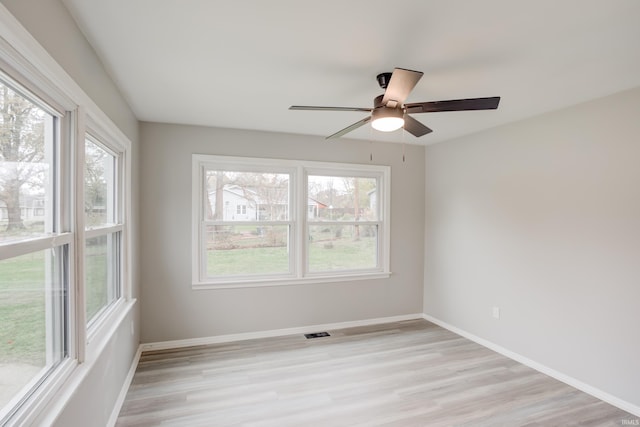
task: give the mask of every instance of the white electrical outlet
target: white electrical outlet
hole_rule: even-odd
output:
[[[500,308],[495,306],[492,309],[492,314],[493,318],[498,319],[500,318]]]

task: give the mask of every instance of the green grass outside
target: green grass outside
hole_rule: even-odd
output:
[[[45,269],[44,251],[34,253],[13,258],[0,262],[0,363],[20,362],[37,366],[45,366],[45,295],[44,291]]]
[[[107,264],[106,236],[97,239],[104,239],[104,245],[85,245],[85,274],[86,280],[85,284],[86,308],[86,317],[87,321],[91,320],[108,302],[107,281]]]
[[[45,277],[45,250],[0,261],[0,363],[22,363],[44,367],[46,351]],[[86,290],[88,315],[96,314],[106,303],[107,293],[105,284],[106,270],[106,255],[103,248],[90,246],[87,251],[87,261],[85,267],[94,285],[89,285]]]
[[[372,268],[376,267],[377,245],[377,239],[370,234],[365,233],[364,227],[361,228],[361,236],[356,238],[353,227],[339,227],[331,226],[315,228],[310,236],[309,255],[310,270],[315,272]],[[288,249],[284,243],[279,246],[261,246],[265,239],[249,234],[246,229],[241,232],[236,232],[233,241],[233,248],[209,249],[207,255],[207,273],[210,277],[218,275],[245,275],[277,273],[287,273],[289,269],[289,256]]]
[[[289,267],[288,252],[286,247],[258,247],[252,248],[213,250],[208,251],[207,270],[209,276],[220,275],[268,274],[271,273],[285,273],[289,271]]]
[[[323,240],[314,240],[309,247],[309,269],[313,272],[375,268],[376,264],[377,248],[377,239],[374,237],[362,237],[358,240],[348,237]]]

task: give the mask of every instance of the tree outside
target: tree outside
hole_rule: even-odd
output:
[[[50,162],[47,158],[52,146],[47,147],[47,135],[52,135],[54,117],[23,95],[0,82],[0,243],[25,239],[46,233],[47,204],[49,183]],[[0,406],[19,391],[46,363],[46,314],[45,303],[47,260],[50,251],[39,251],[0,261],[0,369],[3,379],[0,383]]]
[[[114,167],[115,157],[98,145],[87,139],[85,143],[84,197],[85,227],[92,227],[106,224],[114,221],[112,209],[112,202],[108,196],[108,184],[115,179],[113,168]]]
[[[0,82],[0,241],[10,237],[44,232],[45,200],[48,196],[47,191],[50,168],[46,158],[45,147],[45,131],[53,122],[53,117],[25,97]]]

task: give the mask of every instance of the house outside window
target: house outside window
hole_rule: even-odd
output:
[[[325,171],[318,170],[319,175],[307,175],[307,193],[315,200],[321,200],[322,207],[310,212],[307,218],[307,233],[309,240],[306,270],[311,273],[342,271],[353,271],[375,269],[378,265],[378,233],[381,228],[380,213],[370,201],[371,196],[377,193],[378,177],[329,174]]]
[[[389,274],[389,212],[388,195],[390,167],[374,165],[355,165],[270,159],[258,159],[200,155],[193,156],[193,254],[194,260],[193,285],[198,288],[269,284],[283,284],[363,278]]]

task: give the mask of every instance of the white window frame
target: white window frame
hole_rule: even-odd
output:
[[[67,274],[69,278],[68,297],[68,357],[45,377],[38,381],[33,393],[25,399],[16,399],[4,407],[9,409],[0,415],[0,422],[10,426],[45,425],[52,424],[96,362],[136,302],[131,293],[131,264],[132,256],[130,234],[131,216],[131,142],[125,135],[5,7],[0,4],[0,70],[60,115],[60,143],[57,154],[56,179],[59,184],[59,211],[56,220],[61,224],[60,233],[40,237],[29,241],[0,245],[0,260],[39,250],[66,247],[69,261]],[[82,244],[85,240],[83,193],[83,165],[84,139],[87,130],[122,154],[122,233],[122,297],[101,317],[101,321],[88,337],[85,318]],[[10,418],[3,419],[10,412]]]
[[[384,210],[390,204],[384,198],[384,194],[388,194],[387,190],[383,192],[378,189],[377,194],[383,198],[382,206],[378,203],[376,204],[377,220],[362,220],[356,221],[308,219],[308,209],[305,227],[305,235],[310,235],[310,226],[377,226],[378,234],[383,233],[378,238],[378,245],[376,267],[371,269],[346,270],[324,271],[312,272],[309,265],[309,257],[305,256],[305,274],[309,277],[344,276],[354,276],[363,271],[378,272],[388,270],[388,255],[389,251],[385,244],[389,239],[387,232],[389,227],[385,225],[385,218],[389,218],[389,212]],[[356,169],[350,164],[333,164],[327,167],[327,163],[323,166],[313,166],[305,167],[305,191],[308,187],[308,176],[354,177],[361,178],[372,178],[377,180],[377,187],[382,186],[382,182],[389,182],[388,177],[384,180],[384,171],[380,171],[378,167],[373,167],[366,165],[361,165]],[[305,192],[305,201],[310,196]]]
[[[390,277],[390,189],[391,167],[382,165],[370,165],[274,159],[192,154],[192,289],[220,289],[321,283],[386,278]],[[204,247],[203,228],[206,224],[204,213],[205,170],[219,170],[279,173],[289,173],[291,177],[290,188],[290,270],[289,274],[206,277],[206,248]],[[314,175],[372,177],[377,179],[378,215],[379,220],[357,222],[358,225],[374,224],[378,226],[378,252],[377,267],[369,269],[309,273],[307,262],[308,241],[303,236],[307,236],[308,224],[308,209],[307,178],[309,174]],[[345,225],[356,225],[355,221],[341,223]],[[259,222],[268,226],[271,222]]]
[[[132,279],[130,266],[132,258],[130,231],[131,223],[131,143],[126,136],[96,109],[86,110],[81,108],[81,119],[77,128],[78,136],[76,140],[76,208],[77,264],[76,273],[81,283],[77,300],[78,309],[77,334],[84,345],[79,348],[78,361],[95,360],[106,342],[115,332],[116,328],[136,301],[131,294],[131,285]],[[84,222],[84,159],[85,141],[87,137],[98,142],[109,151],[117,155],[117,185],[119,192],[116,198],[116,212],[118,223],[98,229],[86,229]],[[84,244],[87,239],[102,233],[117,233],[120,232],[119,275],[119,297],[105,308],[93,321],[87,324],[86,313],[84,262]]]
[[[265,159],[261,159],[256,163],[254,159],[242,158],[236,158],[232,163],[227,158],[219,156],[198,156],[197,161],[194,155],[194,188],[193,195],[196,199],[193,204],[193,217],[198,219],[194,223],[194,276],[198,278],[198,283],[253,283],[263,281],[290,280],[296,277],[296,261],[289,256],[289,272],[260,275],[251,274],[234,276],[228,276],[218,280],[206,278],[206,259],[207,255],[204,242],[205,228],[212,225],[223,224],[231,221],[215,221],[205,220],[204,216],[205,208],[203,204],[206,188],[204,176],[205,170],[215,170],[239,172],[261,172],[286,174],[290,176],[289,188],[290,198],[294,199],[296,192],[295,184],[297,171],[295,167]],[[249,221],[243,220],[234,224],[241,225],[270,226],[287,226],[289,229],[288,248],[294,247],[296,239],[295,221],[298,216],[296,205],[291,203],[287,220],[255,221]]]
[[[46,294],[45,305],[47,314],[52,311],[60,312],[64,326],[64,358],[53,366],[44,369],[23,388],[27,394],[17,396],[0,409],[0,422],[11,422],[22,417],[42,399],[52,397],[60,383],[61,379],[68,375],[73,367],[78,344],[74,338],[71,326],[76,313],[73,303],[75,295],[74,255],[75,251],[71,206],[73,197],[67,176],[64,172],[72,157],[71,147],[74,112],[68,110],[69,106],[64,99],[57,99],[47,96],[47,92],[23,77],[5,62],[3,57],[0,61],[0,75],[3,81],[17,92],[48,113],[55,117],[55,124],[49,131],[55,134],[55,138],[47,142],[52,144],[45,149],[49,149],[52,183],[48,201],[48,216],[44,219],[49,231],[40,236],[0,244],[0,260],[10,259],[19,256],[48,250],[55,251],[55,257],[63,257],[58,261],[65,272],[64,290],[68,295],[64,302],[65,307],[58,307],[49,293]],[[47,352],[49,352],[51,343],[47,344]],[[48,331],[47,340],[51,339]]]
[[[125,251],[124,244],[124,216],[123,206],[125,205],[123,197],[124,172],[124,152],[120,144],[109,143],[107,139],[96,136],[98,132],[88,129],[81,143],[82,156],[84,156],[85,145],[88,140],[114,157],[114,165],[113,188],[107,190],[113,191],[113,222],[91,228],[84,223],[84,210],[82,217],[84,228],[83,255],[86,242],[90,239],[104,236],[108,237],[108,272],[117,274],[112,278],[114,287],[110,291],[115,294],[113,299],[100,309],[92,319],[86,319],[88,335],[86,340],[91,341],[110,314],[112,307],[116,306],[123,295],[123,289],[122,285],[125,279],[122,268]],[[84,189],[84,172],[86,168],[82,167],[82,174],[78,174]],[[83,256],[82,263],[86,263],[86,256]],[[81,204],[84,208],[84,196]],[[86,275],[82,279],[86,284]],[[86,297],[85,299],[85,317],[86,315]],[[115,244],[118,247],[110,247]]]

